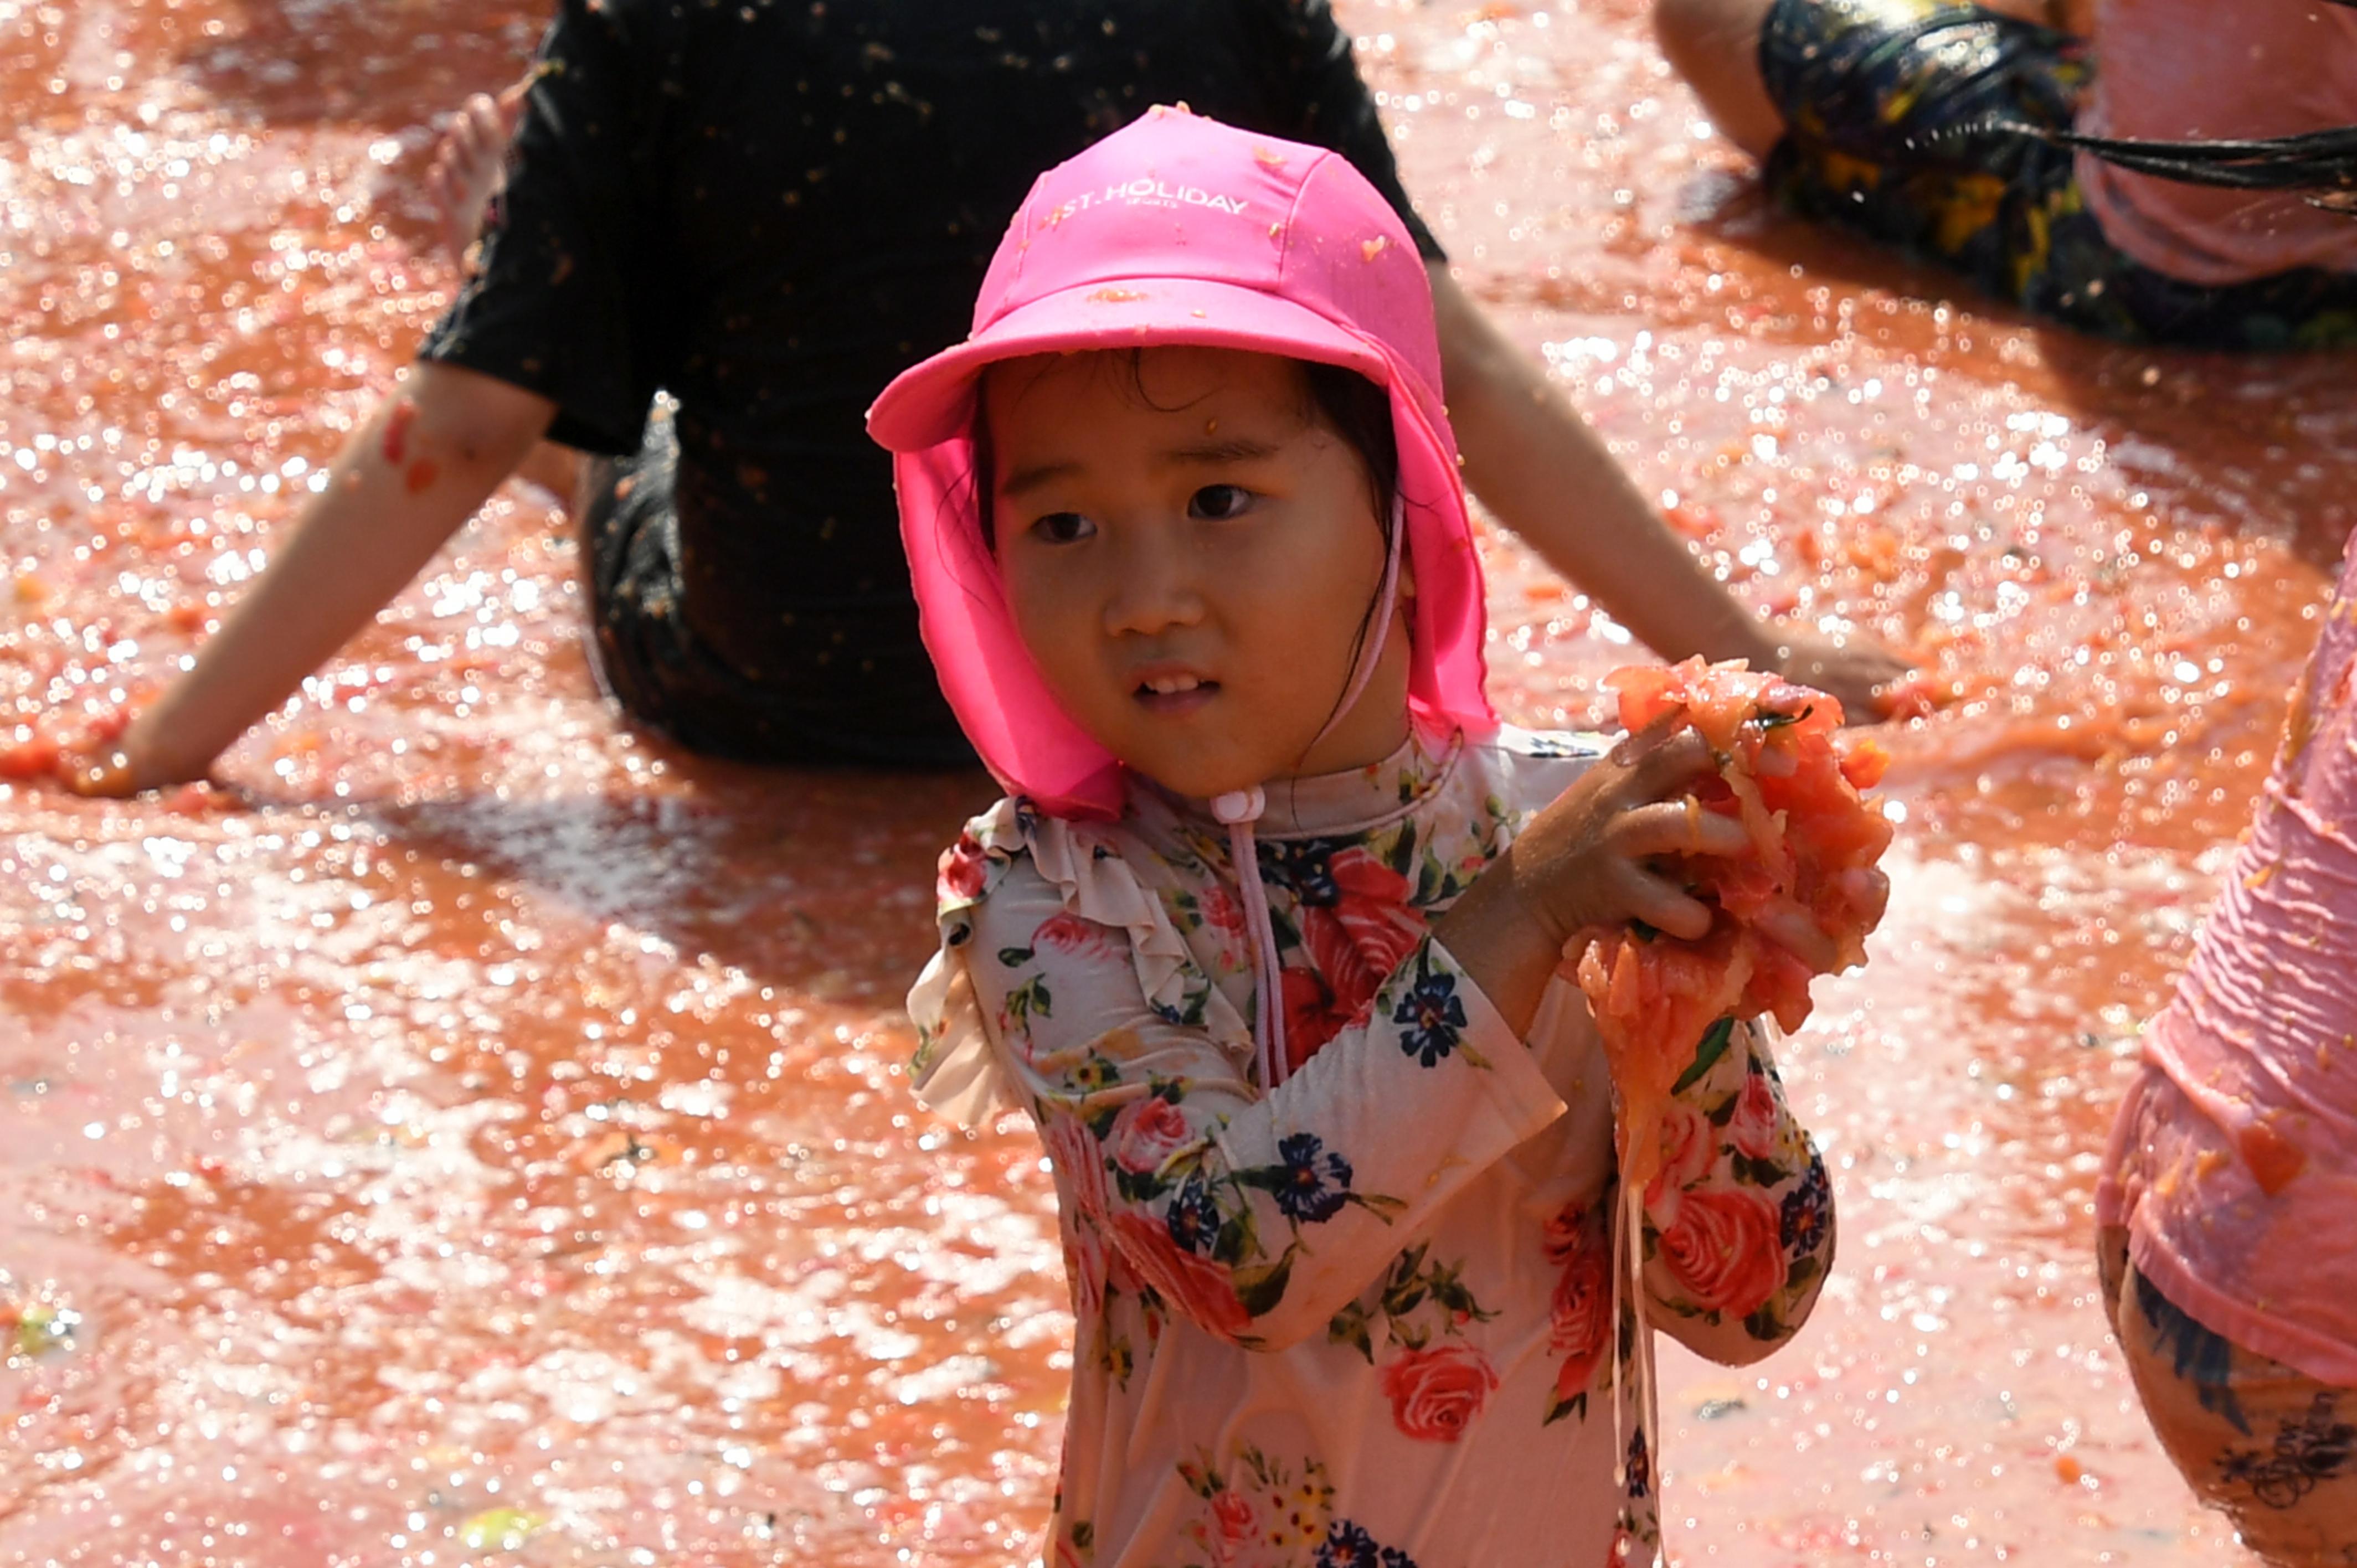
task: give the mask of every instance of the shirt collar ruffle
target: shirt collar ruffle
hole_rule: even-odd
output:
[[[1344,837],[1372,832],[1409,817],[1446,786],[1462,754],[1466,739],[1461,729],[1437,736],[1413,725],[1407,741],[1380,762],[1345,771],[1273,781],[1264,786],[1265,810],[1254,825],[1255,836],[1266,840]],[[1172,792],[1135,775],[1134,788],[1158,795],[1183,814],[1208,823],[1216,821],[1208,801]]]

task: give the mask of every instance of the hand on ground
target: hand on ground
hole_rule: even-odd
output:
[[[1893,716],[1898,690],[1915,673],[1905,657],[1862,633],[1837,637],[1786,623],[1770,628],[1779,646],[1770,663],[1775,671],[1792,682],[1827,693],[1842,703],[1846,724],[1872,724]]]
[[[205,779],[206,767],[173,763],[164,757],[152,712],[137,713],[147,694],[135,693],[133,706],[111,710],[101,722],[66,738],[59,746],[50,773],[68,791],[86,797],[120,799]]]
[[[61,754],[54,774],[68,791],[83,797],[121,799],[180,784],[201,781],[201,774],[192,777],[144,761],[121,746],[110,745],[102,748]]]
[[[125,703],[74,715],[57,713],[41,715],[29,725],[28,738],[0,746],[0,779],[59,784],[77,794],[119,798],[199,777],[202,773],[169,775],[153,763],[134,760],[146,752],[133,728],[133,706]],[[134,704],[146,700],[144,689],[134,697]]]

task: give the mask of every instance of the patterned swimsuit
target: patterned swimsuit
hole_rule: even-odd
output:
[[[1269,1094],[1253,1082],[1253,967],[1222,832],[1202,807],[1136,780],[1121,821],[1092,824],[1042,817],[1015,799],[977,818],[942,864],[940,952],[911,995],[920,1097],[967,1120],[1015,1104],[1031,1113],[1053,1163],[1077,1326],[1074,1381],[1049,1563],[1110,1568],[1482,1568],[1652,1562],[1659,1537],[1651,1466],[1631,1411],[1614,1404],[1636,1348],[1628,1311],[1613,1331],[1611,1113],[1601,1049],[1577,988],[1555,982],[1526,1039],[1515,1036],[1428,927],[1541,807],[1600,754],[1592,741],[1507,731],[1485,742],[1421,738],[1372,768],[1272,787],[1257,866],[1275,918],[1294,1074]],[[1645,1317],[1722,1362],[1753,1361],[1795,1331],[1820,1289],[1834,1247],[1828,1178],[1753,1031],[1737,1026],[1681,1087],[1667,1132],[1668,1165],[1644,1202]]]

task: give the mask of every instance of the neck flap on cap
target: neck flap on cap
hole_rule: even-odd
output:
[[[870,435],[893,452],[903,532],[925,639],[943,690],[968,736],[1002,786],[1059,816],[1115,815],[1123,795],[1120,764],[1059,707],[1020,639],[982,527],[985,478],[975,473],[976,381],[989,363],[1035,354],[1187,344],[1232,348],[1347,367],[1388,390],[1399,455],[1404,548],[1415,579],[1410,702],[1423,722],[1484,736],[1497,723],[1484,693],[1482,584],[1444,407],[1428,277],[1405,227],[1379,194],[1345,159],[1325,149],[1260,136],[1175,109],[1160,108],[1039,178],[1009,228],[985,281],[969,338],[897,377],[869,412]]]

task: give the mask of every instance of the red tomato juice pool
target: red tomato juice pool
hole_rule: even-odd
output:
[[[574,547],[549,497],[513,484],[205,788],[120,804],[0,784],[0,1560],[81,1564],[998,1564],[1031,1562],[1051,1489],[1071,1331],[1039,1149],[1019,1121],[972,1137],[933,1122],[906,1095],[902,990],[931,947],[931,865],[987,781],[751,770],[700,761],[619,725],[583,660]],[[1774,217],[1660,58],[1637,0],[1458,6],[1345,3],[1415,198],[1460,269],[1748,604],[1910,644],[1962,700],[1888,733],[1894,896],[1864,971],[1827,982],[1782,1057],[1793,1103],[1823,1139],[1839,1192],[1840,1263],[1807,1331],[1762,1366],[1734,1371],[1664,1356],[1664,1476],[1672,1547],[1687,1564],[2236,1564],[2248,1561],[2190,1501],[2144,1428],[2101,1319],[2089,1236],[2096,1155],[2115,1098],[2248,811],[2351,510],[2357,395],[2342,365],[2144,353],[2070,338]],[[517,76],[548,8],[491,0],[0,0],[0,749],[107,721],[196,648],[451,293],[417,189],[436,114]],[[1534,726],[1602,723],[1601,674],[1635,658],[1625,632],[1492,530],[1492,690],[1508,716]]]

